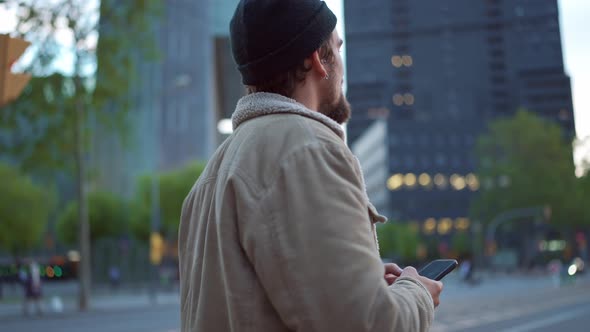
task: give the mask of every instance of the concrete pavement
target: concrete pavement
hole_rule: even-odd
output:
[[[456,283],[451,279],[446,284],[440,306],[436,312],[435,321],[431,330],[435,332],[464,331],[500,331],[504,328],[525,324],[534,324],[538,314],[543,312],[559,315],[544,323],[549,324],[557,321],[564,322],[575,318],[568,310],[572,308],[585,308],[590,305],[590,276],[580,276],[573,282],[557,288],[549,276],[523,277],[516,276],[509,279],[498,277],[485,280],[481,285],[470,289],[467,285]],[[586,331],[586,327],[582,327],[570,331]],[[491,328],[481,329],[483,325]]]
[[[131,309],[140,309],[154,306],[155,305],[172,305],[178,308],[179,300],[179,296],[176,289],[170,290],[160,290],[155,293],[151,292],[146,289],[122,289],[115,291],[110,290],[105,287],[99,287],[93,291],[91,299],[89,311],[117,311]],[[79,313],[77,299],[77,284],[74,282],[70,283],[58,284],[48,284],[44,285],[42,304],[43,314],[46,317],[59,316],[69,316]],[[32,305],[30,305],[31,316],[27,317],[23,317],[22,295],[22,290],[18,289],[10,289],[5,296],[4,300],[0,302],[0,321],[7,319],[27,319],[34,317],[35,311]]]
[[[504,275],[487,274],[480,285],[473,287],[461,283],[456,274],[451,274],[445,280],[445,287],[440,306],[436,312],[435,321],[431,331],[438,332],[463,331],[505,331],[509,332],[548,331],[557,327],[568,326],[567,331],[586,331],[590,323],[590,276],[579,277],[576,282],[559,288],[555,287],[550,277],[546,276]],[[41,317],[22,318],[20,302],[0,303],[0,331],[61,331],[65,332],[78,331],[126,331],[175,332],[179,330],[179,301],[177,292],[159,293],[155,305],[146,290],[123,290],[114,294],[106,292],[95,291],[90,312],[81,313],[77,311],[75,293],[68,288],[71,294],[64,297],[64,312],[60,314],[48,313]]]

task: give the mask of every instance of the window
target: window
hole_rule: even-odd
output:
[[[396,135],[392,134],[391,134],[389,136],[389,144],[392,146],[394,146],[398,145],[399,141],[398,137]]]
[[[419,138],[420,144],[424,146],[428,146],[429,142],[429,136],[427,134],[423,134],[419,136]]]
[[[494,49],[490,51],[490,55],[493,57],[502,57],[506,54],[505,53],[503,49]]]
[[[426,169],[430,167],[430,161],[427,155],[423,155],[420,157],[420,161],[422,168]]]
[[[488,42],[491,44],[499,44],[503,42],[503,37],[501,36],[492,36],[488,38]]]
[[[179,106],[179,110],[178,108],[179,113],[177,119],[178,117],[178,130],[183,133],[187,132],[189,127],[189,109],[187,106],[186,102],[182,102]]]
[[[414,157],[410,155],[406,155],[404,158],[404,166],[410,169],[415,167],[415,159]]]
[[[438,153],[435,158],[437,166],[445,166],[446,162],[447,162],[447,158],[442,154]]]
[[[444,145],[444,139],[442,135],[438,134],[437,133],[434,137],[434,142],[436,146],[440,146],[439,147]]]
[[[164,110],[166,114],[165,113],[166,123],[166,131],[170,133],[172,133],[176,131],[177,127],[176,128],[177,120],[176,122],[177,114],[177,103],[173,101],[169,101],[168,106]]]
[[[455,147],[459,145],[459,139],[457,135],[456,134],[452,134],[450,135],[449,136],[449,142],[451,146]]]
[[[506,66],[505,63],[501,62],[493,62],[489,64],[492,71],[501,71],[506,70]]]

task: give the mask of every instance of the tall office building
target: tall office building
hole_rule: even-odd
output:
[[[473,173],[475,167],[473,150],[476,138],[495,117],[514,114],[518,108],[523,107],[560,124],[570,138],[575,134],[569,77],[564,72],[560,35],[557,0],[444,0],[369,0],[363,1],[345,0],[348,84],[348,97],[353,107],[353,117],[348,127],[349,140],[354,141],[376,119],[387,115],[390,176],[386,184],[390,190],[390,203],[394,218],[421,222],[425,232],[447,234],[455,227],[466,228],[469,202],[482,183]]]
[[[218,122],[224,119],[229,119],[234,112],[237,102],[245,93],[245,89],[241,81],[241,75],[233,59],[230,42],[229,31],[229,24],[239,0],[218,0],[213,8],[213,27],[214,49],[213,56],[215,75],[215,98],[214,100],[216,121]],[[219,144],[226,138],[226,134],[218,132],[217,140]]]
[[[97,170],[94,183],[95,187],[119,193],[128,196],[134,194],[137,177],[143,173],[165,170],[180,167],[193,160],[206,160],[213,152],[217,144],[214,105],[214,77],[213,62],[214,40],[212,36],[212,16],[208,1],[174,0],[165,0],[160,19],[154,20],[152,25],[159,53],[158,60],[148,60],[138,56],[134,64],[138,78],[135,85],[131,88],[132,102],[128,114],[129,128],[128,143],[124,144],[116,137],[109,133],[98,131],[94,138],[91,164]],[[101,22],[99,33],[108,34],[110,27],[108,22]],[[114,1],[109,1],[109,5],[124,5]],[[101,82],[100,77],[96,84],[108,84],[108,82]],[[111,105],[115,110],[118,105]]]

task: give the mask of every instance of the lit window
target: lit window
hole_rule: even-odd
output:
[[[423,227],[423,229],[424,233],[429,235],[433,233],[436,228],[436,220],[433,218],[429,218],[424,222]]]
[[[413,220],[408,223],[408,227],[413,233],[417,233],[418,232],[420,227],[418,221],[414,220]]]
[[[411,94],[409,93],[405,93],[403,99],[404,97],[404,102],[408,105],[413,105],[414,103],[414,96]]]
[[[413,173],[409,173],[405,175],[404,182],[406,186],[412,188],[416,186],[417,181],[416,177]]]
[[[412,57],[408,55],[404,55],[401,60],[402,60],[403,65],[408,67],[412,66],[413,62],[413,58]]]
[[[223,135],[228,135],[232,133],[233,131],[232,120],[230,119],[221,119],[218,123],[217,129],[218,127],[218,132]]]
[[[437,229],[438,233],[442,235],[449,233],[449,232],[452,228],[453,222],[450,218],[444,218],[439,221]]]
[[[463,231],[467,230],[470,226],[470,220],[466,218],[457,218],[455,221],[455,228],[458,230]]]
[[[403,62],[402,57],[398,56],[399,55],[395,55],[391,57],[391,62],[394,67],[399,68],[403,65]]]
[[[400,106],[403,105],[404,101],[404,96],[401,94],[395,94],[393,97],[393,102],[396,106]]]
[[[453,174],[450,178],[450,182],[454,189],[459,190],[463,190],[466,186],[465,180],[462,176],[455,174]]]
[[[388,189],[393,191],[395,190],[399,190],[403,184],[403,182],[404,178],[402,174],[396,174],[392,176],[387,180],[387,185]]]
[[[419,184],[425,187],[430,186],[432,182],[431,179],[431,178],[428,174],[424,173],[422,173],[419,177],[418,182],[419,180]]]
[[[466,176],[466,182],[470,189],[470,190],[475,191],[477,191],[479,188],[479,181],[477,177],[472,173],[471,173]]]
[[[447,181],[446,177],[442,174],[441,175],[440,173],[435,175],[434,180],[435,185],[436,185],[441,189],[443,189],[447,187]]]

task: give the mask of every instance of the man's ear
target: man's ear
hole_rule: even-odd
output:
[[[318,51],[317,50],[312,53],[311,58],[312,71],[316,74],[319,76],[317,77],[323,78],[327,76],[328,74],[327,64],[322,60],[321,59]]]

